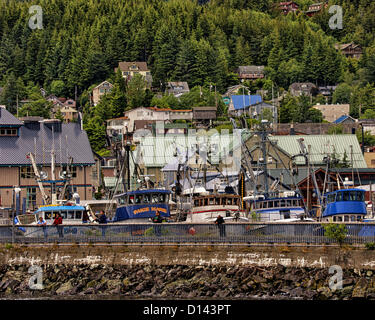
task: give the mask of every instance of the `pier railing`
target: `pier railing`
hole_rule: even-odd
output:
[[[242,243],[250,244],[257,243],[304,243],[313,244],[336,243],[335,239],[328,237],[324,227],[324,223],[299,223],[226,223],[220,226],[213,224],[166,223],[158,224],[107,224],[103,225],[93,224],[50,226],[43,227],[39,226],[22,225],[8,226],[0,225],[0,243],[29,243],[58,242],[97,243],[101,242],[108,243],[118,242],[123,243]],[[346,229],[344,243],[361,244],[375,242],[375,223],[353,223],[345,225]]]

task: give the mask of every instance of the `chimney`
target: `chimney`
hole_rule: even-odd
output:
[[[53,128],[54,132],[61,132],[61,121],[58,119],[44,119],[43,121],[44,125],[52,131]]]
[[[2,109],[6,109],[6,106],[4,105],[0,105],[0,119],[2,114]]]

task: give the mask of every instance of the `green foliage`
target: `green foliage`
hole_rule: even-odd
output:
[[[23,104],[23,105],[19,110],[19,116],[39,116],[45,118],[50,118],[50,112],[52,107],[52,103],[46,100],[42,95],[39,86],[34,86],[30,82],[26,89],[27,95],[29,102]]]
[[[343,134],[343,126],[340,124],[332,126],[328,129],[327,134]]]
[[[345,240],[347,231],[345,224],[341,224],[329,223],[331,224],[327,224],[323,225],[325,231],[325,235],[326,237],[335,241],[341,245]]]
[[[94,116],[87,121],[87,124],[84,124],[84,128],[87,132],[92,149],[99,154],[100,154],[103,149],[105,148],[106,144],[105,135],[106,137],[106,128],[104,123],[102,119],[98,116]]]
[[[339,103],[340,104],[345,104],[350,103],[351,96],[352,92],[352,90],[351,86],[346,83],[341,83],[343,84],[338,85],[334,92],[332,96],[332,103],[335,104]]]
[[[369,109],[367,109],[361,116],[360,118],[363,119],[375,119],[375,110]]]
[[[128,104],[127,109],[131,109],[143,106],[144,107],[145,107],[149,106],[145,104],[146,98],[146,82],[142,75],[138,74],[136,74],[128,83],[127,88],[126,99],[127,97]]]
[[[180,109],[181,105],[179,99],[174,96],[175,95],[170,94],[166,94],[159,97],[156,95],[154,95],[151,101],[151,106],[157,107],[160,108],[165,108]]]
[[[229,124],[228,125],[224,124],[222,125],[217,126],[213,129],[216,129],[220,134],[222,130],[229,130],[229,133],[232,133],[233,131],[233,125]]]
[[[375,146],[375,136],[370,133],[372,132],[368,131],[364,131],[364,146],[369,147]],[[362,143],[362,132],[361,130],[357,130],[356,135],[358,140],[361,145]]]
[[[64,81],[60,80],[54,80],[51,82],[51,86],[50,93],[55,95],[57,97],[61,97],[65,96],[65,86]]]
[[[366,245],[365,246],[367,250],[375,250],[375,242],[369,242],[364,244]]]
[[[320,123],[323,121],[323,116],[320,110],[313,108],[311,108],[312,104],[309,97],[303,95],[299,97],[293,97],[288,94],[282,101],[280,108],[280,123],[287,123],[294,122],[303,123],[307,122]]]
[[[58,109],[55,114],[54,117],[56,119],[58,119],[63,122],[64,120],[64,118],[62,114],[61,109]]]

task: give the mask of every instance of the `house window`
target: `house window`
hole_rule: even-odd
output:
[[[15,128],[1,128],[0,131],[0,136],[17,136],[17,129]]]
[[[77,166],[70,166],[69,170],[72,178],[76,178],[77,176]],[[62,166],[62,171],[68,171],[67,168],[67,166]]]
[[[34,178],[34,172],[32,167],[21,167],[21,178]]]
[[[138,116],[143,116],[143,111],[137,111],[137,116],[140,117]]]
[[[26,201],[27,199],[27,204],[26,204],[28,208],[35,208],[36,206],[36,192],[37,188],[35,187],[27,187],[27,196]]]

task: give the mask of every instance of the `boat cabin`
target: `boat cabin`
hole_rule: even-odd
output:
[[[130,222],[146,222],[155,215],[156,211],[160,212],[161,217],[170,217],[169,202],[171,191],[162,189],[147,189],[145,190],[138,190],[116,195],[114,198],[118,203],[114,219],[112,220],[115,222],[125,221]]]
[[[254,201],[254,209],[278,209],[293,208],[297,208],[304,207],[303,201],[302,198],[296,197],[292,197],[294,198],[271,198],[259,200]]]
[[[169,201],[169,197],[170,191],[166,190],[159,190],[153,189],[155,190],[139,190],[121,194],[114,197],[117,201],[118,206],[123,206],[147,204],[167,204]]]
[[[66,223],[73,223],[78,222],[82,223],[89,222],[89,218],[85,207],[81,206],[43,206],[38,208],[38,209],[35,213],[35,218],[37,222],[41,215],[48,224],[52,224],[55,217],[55,214],[59,213],[64,221],[65,219]]]
[[[358,222],[363,220],[367,213],[367,210],[365,200],[365,190],[359,189],[342,189],[344,190],[339,190],[329,193],[325,196],[323,204],[325,208],[322,217],[322,221],[337,222]]]
[[[241,197],[237,195],[220,194],[216,194],[214,195],[200,196],[193,198],[194,206],[195,207],[201,207],[217,205],[218,206],[241,206]]]

